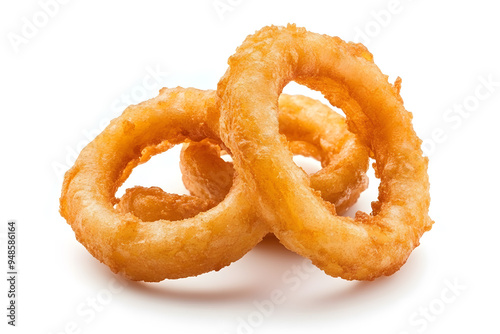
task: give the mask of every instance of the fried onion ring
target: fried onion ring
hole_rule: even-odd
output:
[[[302,95],[293,95],[282,94],[279,99],[279,133],[285,135],[291,150],[295,154],[311,157],[321,162],[322,169],[310,176],[311,187],[319,191],[324,199],[334,204],[338,214],[342,214],[356,202],[361,192],[366,189],[368,182],[365,172],[368,168],[368,157],[366,148],[360,145],[356,137],[348,131],[344,118],[319,101]],[[189,148],[190,143],[183,151],[181,158],[181,166],[184,184],[191,194],[206,199],[220,201],[229,189],[234,171],[232,164],[224,161],[220,158],[220,150],[201,147],[196,150]],[[200,159],[203,163],[195,161]]]
[[[61,213],[72,227],[79,241],[98,259],[106,264],[115,272],[119,272],[134,280],[154,281],[191,276],[218,269],[238,259],[259,242],[268,231],[268,227],[261,223],[258,211],[254,210],[255,194],[253,189],[246,187],[232,169],[223,171],[232,180],[224,182],[229,189],[215,199],[202,199],[192,196],[168,194],[156,187],[149,188],[137,187],[128,190],[119,202],[114,196],[116,191],[138,164],[148,161],[150,157],[186,140],[198,141],[205,140],[199,145],[210,143],[213,151],[220,156],[220,147],[225,147],[220,140],[218,117],[215,92],[178,88],[174,89],[163,89],[158,97],[128,108],[82,151],[75,164],[66,174],[61,199]],[[365,172],[367,165],[367,151],[346,128],[344,119],[322,104],[323,121],[330,121],[331,126],[315,134],[310,128],[317,125],[312,119],[300,126],[295,136],[307,134],[312,137],[308,141],[319,146],[315,151],[331,171],[329,176],[335,184],[346,185],[346,195],[339,193],[338,200],[347,203],[356,199],[365,187]],[[294,102],[292,98],[283,97],[290,103],[309,102],[308,108],[290,108],[288,121],[293,123],[296,116],[307,110],[314,115],[321,113],[309,99],[304,97]],[[194,155],[204,168],[212,166],[200,159],[199,149]],[[343,163],[356,166],[355,170],[343,170]],[[318,180],[328,177],[318,171]],[[352,177],[346,184],[346,177]],[[189,152],[188,146],[183,152]],[[303,149],[304,154],[310,151]]]
[[[360,144],[356,137],[348,131],[344,118],[322,103],[309,97],[298,95],[294,96],[282,94],[279,101],[279,115],[280,133],[285,135],[293,152],[308,157],[312,157],[321,162],[323,168],[310,176],[311,187],[320,192],[322,197],[334,204],[338,214],[344,213],[358,199],[361,192],[367,187],[368,181],[365,173],[368,167],[368,156],[366,148]],[[130,212],[142,219],[153,220],[162,218],[169,220],[193,217],[198,206],[200,212],[222,201],[231,188],[234,172],[231,162],[222,160],[220,146],[207,140],[201,142],[189,142],[184,144],[181,154],[180,165],[185,186],[193,196],[182,196],[169,194],[160,190],[140,187],[129,189],[121,199],[117,209],[123,212]],[[174,209],[179,205],[179,210]],[[157,194],[158,200],[154,199]]]
[[[287,248],[312,260],[314,264],[332,276],[348,279],[371,280],[379,276],[392,274],[403,265],[425,231],[429,230],[433,222],[428,215],[430,201],[427,168],[428,160],[424,158],[420,147],[421,141],[412,128],[412,116],[404,107],[399,92],[399,83],[392,85],[372,61],[373,57],[361,44],[346,43],[339,38],[309,32],[294,25],[283,27],[266,27],[248,37],[229,60],[229,67],[218,85],[219,106],[222,140],[232,152],[236,174],[259,195],[259,205],[271,230]],[[338,106],[338,90],[343,91],[358,103],[359,109],[344,108],[350,129],[364,141],[376,161],[374,168],[381,181],[378,201],[372,204],[373,214],[358,212],[355,219],[335,215],[332,205],[320,197],[310,186],[308,176],[292,161],[292,154],[279,134],[278,109],[277,102],[283,88],[291,81],[295,81],[312,89],[321,91],[334,106]]]
[[[186,138],[197,141],[207,138],[218,141],[218,117],[209,111],[215,104],[215,92],[177,88],[173,89],[163,89],[158,97],[127,108],[121,116],[113,120],[107,128],[81,152],[74,166],[66,173],[61,198],[61,213],[72,227],[78,239],[92,255],[110,267],[112,271],[121,273],[132,280],[158,281],[168,278],[178,278],[196,275],[221,268],[240,258],[260,241],[267,232],[267,227],[260,223],[253,207],[255,195],[236,175],[231,189],[223,201],[213,208],[194,217],[178,221],[158,220],[145,222],[130,213],[121,213],[113,206],[118,202],[114,195],[135,165],[148,160],[150,156],[176,144],[182,143]]]

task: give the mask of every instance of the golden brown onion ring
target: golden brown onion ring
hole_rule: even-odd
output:
[[[73,168],[66,174],[61,201],[61,213],[72,226],[79,241],[97,258],[108,265],[113,271],[122,273],[133,280],[157,281],[167,278],[185,277],[219,269],[242,256],[250,249],[268,232],[253,208],[255,193],[236,176],[232,187],[216,200],[168,194],[155,187],[150,188],[136,187],[128,190],[119,202],[113,195],[137,164],[146,162],[150,157],[186,140],[210,142],[212,150],[196,151],[196,160],[206,168],[219,169],[219,164],[209,165],[200,153],[220,154],[218,128],[218,114],[215,110],[215,92],[176,88],[171,90],[163,89],[158,97],[127,109],[121,116],[116,119],[90,144],[83,150]],[[294,102],[290,96],[288,104],[309,102],[310,119],[291,135],[319,146],[320,158],[330,168],[332,181],[348,187],[348,197],[341,194],[338,198],[346,203],[355,199],[365,186],[365,172],[367,165],[367,152],[346,129],[343,119],[325,106],[305,97]],[[283,123],[290,122],[308,108],[291,108]],[[331,125],[314,130],[315,118],[319,115]],[[344,158],[358,160],[349,163],[356,165],[356,170],[343,170]],[[226,189],[234,171],[224,170]],[[206,212],[198,213],[209,208],[221,201],[218,205]],[[318,180],[325,176],[318,172]],[[351,181],[346,183],[346,177],[352,177]]]
[[[255,188],[260,196],[260,210],[266,213],[266,221],[273,232],[287,248],[309,258],[329,275],[350,279],[369,280],[382,275],[390,275],[399,269],[419,242],[420,235],[431,228],[432,221],[427,214],[430,202],[427,163],[420,148],[421,140],[416,136],[411,123],[412,115],[405,110],[397,85],[391,85],[372,60],[371,54],[360,44],[347,43],[338,38],[316,34],[291,25],[285,27],[267,27],[248,37],[229,60],[229,68],[218,85],[219,106],[222,140],[232,152],[236,173],[249,188]],[[349,127],[367,144],[376,161],[375,167],[376,175],[381,179],[378,202],[374,202],[372,216],[359,211],[354,219],[336,216],[329,203],[325,201],[310,187],[307,175],[293,163],[291,151],[279,136],[278,107],[277,102],[283,88],[292,80],[322,92],[335,106],[339,87],[359,104],[360,110],[345,108]]]
[[[222,268],[241,257],[263,238],[268,228],[260,223],[253,208],[255,193],[236,175],[233,186],[224,200],[215,207],[194,217],[178,221],[157,220],[150,222],[143,221],[130,213],[121,213],[113,206],[118,202],[114,195],[117,189],[128,176],[134,166],[148,160],[150,156],[187,139],[197,141],[207,138],[218,141],[218,115],[211,112],[215,104],[215,92],[178,88],[174,89],[163,89],[158,97],[127,108],[121,116],[113,120],[107,128],[81,152],[74,166],[66,173],[61,198],[61,213],[72,227],[78,239],[92,255],[107,265],[115,272],[121,273],[133,280],[158,281],[168,278],[187,277]]]
[[[280,133],[285,135],[293,152],[305,156],[312,157],[321,162],[323,169],[310,175],[311,187],[320,192],[322,197],[334,204],[338,214],[344,213],[358,199],[360,194],[367,186],[368,181],[365,173],[368,167],[368,157],[366,148],[360,144],[356,137],[348,131],[344,118],[322,103],[311,98],[299,95],[294,96],[282,94],[279,101],[279,113]],[[221,149],[216,143],[205,140],[201,142],[189,142],[183,145],[180,165],[185,186],[194,197],[184,196],[179,198],[156,189],[140,188],[130,190],[120,200],[119,209],[123,212],[131,212],[142,219],[182,217],[187,218],[193,216],[197,209],[193,203],[197,197],[206,201],[200,208],[199,212],[206,210],[206,207],[218,203],[224,199],[232,185],[234,170],[231,162],[224,161],[221,157]],[[179,213],[175,210],[176,204],[181,204]],[[186,207],[193,210],[186,214]],[[155,202],[153,193],[159,196]],[[168,198],[173,201],[168,203]]]
[[[367,150],[347,128],[344,118],[322,103],[307,96],[282,94],[279,99],[279,132],[286,136],[292,153],[314,158],[321,162],[322,169],[310,176],[311,187],[319,191],[324,199],[334,204],[338,214],[342,214],[354,204],[362,191],[366,189],[368,180],[365,174],[368,167],[368,159]],[[223,161],[220,157],[220,149],[208,147],[209,143],[199,144],[189,142],[183,150],[181,157],[181,166],[184,184],[191,194],[201,198],[216,201],[222,200],[230,187],[234,170],[231,163]],[[190,146],[201,145],[198,149]]]

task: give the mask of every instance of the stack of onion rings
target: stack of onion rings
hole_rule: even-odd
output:
[[[230,67],[219,83],[217,91],[202,91],[191,88],[162,89],[158,97],[129,107],[83,150],[72,168],[66,173],[61,198],[61,214],[73,228],[77,238],[91,254],[117,272],[135,280],[153,281],[191,276],[219,269],[242,257],[268,233],[274,233],[287,248],[309,258],[329,275],[364,280],[391,274],[404,264],[423,232],[430,229],[432,222],[428,216],[429,197],[426,159],[422,157],[419,140],[411,127],[411,114],[405,110],[399,94],[400,79],[393,86],[374,64],[371,54],[360,44],[345,43],[339,39],[317,34],[290,25],[286,27],[267,27],[248,37],[229,62]],[[146,162],[152,156],[184,142],[181,158],[182,179],[192,195],[168,194],[158,187],[128,189],[121,199],[114,198],[116,191],[138,164]],[[376,160],[375,169],[381,180],[379,201],[374,203],[372,216],[358,211],[355,219],[337,216],[353,204],[367,185],[368,154]],[[280,95],[284,86],[292,80],[322,92],[332,105],[344,109],[348,122],[324,105],[307,97]],[[322,170],[309,176],[291,160],[293,153],[312,157],[322,162]],[[220,156],[227,153],[232,156],[234,163],[223,161]]]

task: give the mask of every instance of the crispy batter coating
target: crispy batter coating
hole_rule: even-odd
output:
[[[255,188],[259,197],[259,206],[273,232],[287,248],[309,258],[329,275],[347,279],[370,280],[382,275],[390,275],[400,268],[417,245],[422,234],[431,228],[432,221],[427,214],[430,202],[427,164],[420,147],[421,142],[412,128],[412,116],[404,107],[399,92],[400,80],[393,86],[373,62],[373,56],[360,44],[347,43],[338,38],[309,32],[294,25],[283,27],[266,27],[248,37],[229,60],[229,67],[218,85],[219,106],[222,140],[232,152],[236,172],[248,187]],[[373,203],[373,214],[358,212],[355,219],[334,215],[329,202],[325,201],[310,187],[307,175],[293,163],[292,154],[285,143],[280,139],[277,102],[284,86],[292,80],[322,92],[332,105],[342,107],[338,94],[339,89],[356,101],[359,108],[344,108],[349,127],[368,147],[375,160],[376,175],[381,179],[378,201]]]
[[[193,196],[218,203],[223,200],[232,186],[234,174],[234,169],[231,162],[224,161],[221,157],[221,149],[218,145],[205,140],[200,142],[189,142],[184,144],[181,151],[180,162],[180,167],[182,174],[182,179],[185,186]]]
[[[206,211],[216,204],[213,202],[204,200],[195,196],[171,194],[164,192],[160,187],[145,187],[137,186],[132,188],[127,189],[125,194],[121,197],[116,207],[119,212],[126,213],[130,212],[144,222],[153,222],[157,220],[168,220],[172,221],[181,220],[194,217],[201,212]]]

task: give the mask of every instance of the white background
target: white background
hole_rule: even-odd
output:
[[[73,1],[50,8],[53,15],[46,21],[39,1],[2,1],[0,12],[1,37],[0,88],[1,181],[0,206],[2,268],[6,268],[6,220],[17,219],[19,244],[18,327],[6,326],[7,288],[5,278],[0,281],[2,332],[37,333],[95,333],[147,331],[154,333],[320,333],[436,333],[497,332],[500,291],[498,283],[499,228],[498,207],[498,152],[500,115],[500,54],[498,9],[491,0],[461,1],[402,0],[394,7],[390,1],[307,1],[221,0],[230,7],[222,14],[215,9],[213,0],[193,1]],[[405,266],[393,276],[370,282],[350,282],[330,277],[317,270],[301,278],[290,273],[293,267],[302,265],[303,259],[273,244],[260,245],[239,261],[217,273],[156,284],[132,283],[114,275],[94,258],[75,240],[72,230],[58,214],[62,169],[67,169],[89,136],[95,136],[103,121],[117,116],[126,105],[154,96],[160,87],[191,86],[203,89],[215,88],[230,56],[247,35],[268,24],[283,25],[292,21],[312,31],[364,42],[374,55],[376,64],[393,80],[400,75],[403,79],[402,95],[406,108],[414,113],[414,127],[427,144],[432,201],[430,215],[436,222],[432,230],[425,235]],[[158,185],[168,191],[184,193],[175,152],[169,152],[136,169],[127,184]],[[368,209],[377,192],[375,180],[355,208]],[[271,307],[267,301],[273,288],[284,293],[285,302]],[[292,85],[285,91],[319,95]],[[29,30],[26,22],[35,23],[41,27]],[[261,312],[256,304],[268,306]],[[432,133],[439,136],[431,143]],[[149,74],[156,71],[156,80]]]

